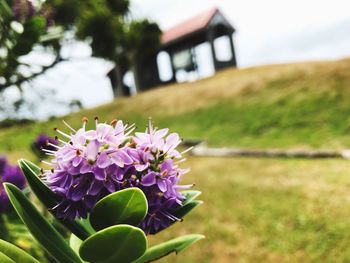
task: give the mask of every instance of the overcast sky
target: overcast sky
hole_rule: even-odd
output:
[[[239,67],[245,67],[264,64],[311,60],[335,59],[350,56],[350,0],[344,0],[218,0],[131,0],[132,4],[131,12],[135,18],[146,17],[158,22],[163,30],[167,29],[188,18],[213,7],[219,7],[224,14],[237,30],[234,39]],[[109,82],[105,75],[112,65],[102,60],[88,58],[89,48],[83,45],[79,45],[68,51],[78,57],[75,61],[63,64],[52,70],[37,82],[38,88],[50,87],[57,91],[57,97],[63,100],[80,99],[85,107],[91,107],[112,101],[112,93]]]
[[[137,17],[148,17],[159,23],[162,29],[166,29],[189,17],[213,7],[219,7],[236,29],[235,42],[239,66],[243,67],[260,64],[316,59],[328,59],[338,58],[350,55],[350,0],[344,0],[216,0],[133,0],[132,12]]]

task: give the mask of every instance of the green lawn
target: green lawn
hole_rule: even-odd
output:
[[[266,159],[250,159],[190,158],[187,164],[192,167],[192,171],[184,181],[189,182],[196,182],[196,188],[203,191],[202,199],[206,202],[182,222],[159,235],[164,239],[187,233],[197,232],[205,234],[206,238],[195,245],[178,257],[174,256],[162,262],[308,262],[350,262],[350,162],[340,160],[298,160]]]
[[[133,98],[120,99],[110,104],[94,109],[83,111],[64,118],[75,127],[80,127],[82,116],[88,116],[92,121],[95,116],[99,116],[101,120],[109,121],[115,118],[123,119],[137,124],[140,130],[144,129],[148,117],[152,116],[157,125],[177,131],[185,138],[195,138],[207,140],[211,145],[227,145],[254,148],[258,147],[291,148],[345,148],[350,146],[350,59],[340,61],[268,66],[264,67],[239,70],[229,70],[221,72],[214,77],[197,82],[170,86],[150,91]],[[53,134],[52,128],[62,126],[61,118],[47,122],[0,130],[0,152],[8,152],[19,151],[21,155],[27,150],[30,144],[39,132],[48,132]]]

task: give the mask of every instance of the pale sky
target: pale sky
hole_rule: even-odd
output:
[[[164,30],[189,17],[213,7],[219,7],[236,29],[235,40],[238,62],[241,67],[263,64],[315,59],[329,59],[338,58],[350,55],[350,0],[223,0],[134,0],[132,10],[136,17],[148,17],[159,23]]]
[[[350,56],[350,0],[344,0],[216,0],[131,0],[132,4],[131,10],[134,17],[146,17],[159,23],[164,30],[190,17],[215,6],[220,8],[224,14],[237,30],[234,39],[239,68],[265,64],[312,60],[336,59]],[[75,99],[80,99],[85,107],[91,107],[112,101],[112,93],[109,82],[105,75],[112,65],[102,60],[88,58],[89,48],[84,45],[77,45],[67,52],[78,58],[72,62],[63,64],[52,70],[44,77],[37,81],[38,88],[50,87],[57,91],[56,96],[62,100]]]

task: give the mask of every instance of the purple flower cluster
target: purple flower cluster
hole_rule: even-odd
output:
[[[10,202],[6,192],[3,185],[4,182],[8,182],[13,184],[22,189],[25,187],[25,179],[19,167],[17,166],[12,166],[8,164],[6,157],[2,156],[1,158],[0,156],[0,213],[2,213],[7,210],[10,206]]]
[[[86,130],[86,119],[82,128],[76,131],[67,124],[72,133],[68,134],[56,129],[58,133],[67,138],[67,142],[60,140],[60,145],[54,150],[45,150],[48,154],[53,156],[51,163],[53,169],[44,172],[46,182],[53,191],[62,197],[61,201],[54,209],[58,217],[74,219],[86,217],[98,200],[109,194],[125,188],[134,187],[140,188],[146,195],[149,207],[148,214],[140,225],[146,234],[154,234],[167,227],[175,221],[180,220],[171,213],[181,205],[183,197],[178,190],[182,188],[187,188],[192,186],[182,186],[178,184],[181,177],[188,170],[181,169],[178,164],[182,156],[176,149],[181,141],[177,133],[168,134],[168,129],[157,130],[153,127],[151,121],[145,133],[135,133],[134,137],[130,134],[134,131],[134,125],[126,125],[121,121],[113,121],[111,125],[100,123],[96,120],[96,130]]]
[[[38,157],[43,158],[46,156],[44,150],[43,152],[44,149],[52,151],[54,151],[58,148],[56,147],[58,144],[58,140],[55,139],[45,134],[39,134],[31,146],[32,150]]]
[[[37,15],[42,17],[45,18],[46,22],[46,28],[48,28],[52,26],[54,26],[54,13],[52,9],[49,5],[44,4],[40,5],[40,8],[35,8],[33,1],[29,0],[15,0],[12,9],[15,20],[16,20],[21,23],[24,23],[29,19]]]
[[[13,14],[16,20],[22,23],[24,22],[35,15],[35,9],[32,2],[28,0],[15,0],[15,1],[12,8],[13,10]]]

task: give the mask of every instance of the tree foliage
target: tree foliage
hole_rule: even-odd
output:
[[[68,34],[88,42],[92,49],[93,56],[100,57],[114,62],[123,67],[124,72],[132,67],[138,58],[142,58],[154,51],[159,45],[161,32],[157,24],[146,20],[133,20],[129,14],[130,0],[49,0],[45,1],[17,0],[0,0],[0,92],[9,87],[15,86],[21,89],[22,85],[31,81],[68,58],[62,56],[63,40]],[[37,49],[52,54],[52,61],[48,64],[27,62],[24,57]]]

